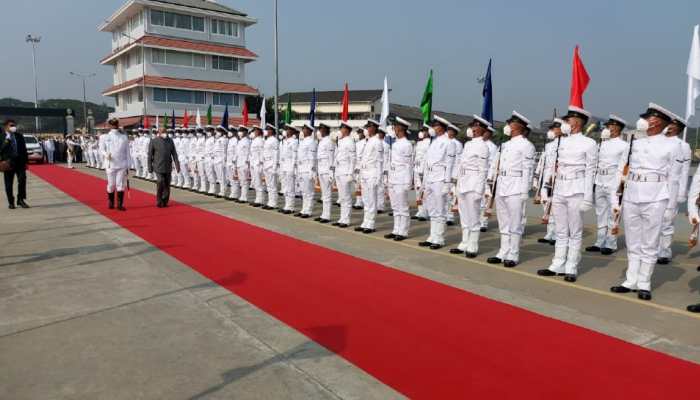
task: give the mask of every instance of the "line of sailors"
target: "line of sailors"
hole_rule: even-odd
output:
[[[272,124],[262,128],[234,127],[179,128],[171,131],[181,162],[181,172],[173,177],[174,186],[305,218],[313,217],[316,190],[320,191],[322,210],[316,221],[330,224],[334,190],[341,213],[334,226],[349,228],[352,208],[364,210],[363,220],[355,230],[367,234],[375,232],[376,215],[382,212],[387,198],[393,213],[393,231],[384,237],[398,241],[407,239],[411,220],[430,221],[430,235],[418,245],[436,250],[445,246],[445,226],[454,224],[454,214],[457,210],[463,239],[449,252],[475,258],[479,252],[479,234],[487,229],[491,207],[495,207],[500,236],[500,250],[486,262],[512,268],[519,264],[520,243],[526,225],[525,208],[532,186],[548,217],[547,234],[538,241],[554,245],[554,256],[548,268],[537,271],[540,276],[562,277],[569,282],[576,282],[582,250],[583,214],[595,208],[597,220],[597,241],[584,250],[609,255],[617,250],[616,224],[620,216],[627,230],[628,267],[625,281],[610,289],[617,293],[637,292],[639,299],[651,300],[651,279],[655,264],[670,263],[674,219],[680,202],[688,201],[690,223],[699,221],[697,201],[700,185],[697,173],[689,191],[687,186],[690,157],[690,146],[678,137],[687,124],[681,117],[652,102],[637,123],[632,146],[621,137],[627,122],[611,114],[598,144],[582,132],[591,116],[588,111],[571,105],[566,115],[552,123],[545,149],[537,163],[535,147],[527,138],[533,127],[528,118],[514,110],[503,131],[510,139],[497,146],[491,140],[494,129],[490,122],[475,114],[466,134],[471,139],[463,145],[456,137],[460,129],[437,114],[430,125],[421,126],[416,145],[406,139],[411,123],[397,116],[389,129],[372,120],[354,134],[352,127],[343,121],[337,134],[327,125],[295,127],[288,124],[281,135]],[[136,176],[149,180],[146,150],[153,133],[137,130],[130,146]],[[410,216],[409,190],[415,189],[417,214]],[[296,211],[295,198],[301,194],[301,209]],[[248,200],[249,187],[255,190],[254,198]]]

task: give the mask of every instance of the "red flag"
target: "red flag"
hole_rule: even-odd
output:
[[[189,126],[189,119],[190,117],[186,108],[183,118],[183,126],[184,128],[188,128]]]
[[[248,126],[249,122],[249,116],[248,107],[247,103],[244,97],[243,111],[242,109],[243,123],[244,126]]]
[[[343,93],[342,106],[342,113],[341,117],[342,121],[346,122],[348,120],[349,116],[349,92],[348,85],[349,84],[345,83],[344,94]]]
[[[579,56],[579,48],[577,44],[574,51],[571,88],[569,105],[584,108],[583,99],[583,94],[586,90],[590,81],[590,78]]]
[[[143,128],[145,129],[149,129],[150,126],[149,119],[147,116],[144,116],[143,124]]]

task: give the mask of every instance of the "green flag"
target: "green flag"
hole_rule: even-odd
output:
[[[434,71],[430,70],[429,76],[422,99],[420,105],[424,123],[428,124],[431,118],[432,110],[433,86],[433,72]]]
[[[169,118],[167,113],[165,113],[164,116],[164,120],[163,127],[167,129],[169,124]]]
[[[212,108],[211,103],[208,108],[206,116],[207,118],[207,123],[208,125],[212,125]]]
[[[286,110],[285,110],[283,122],[286,124],[291,124],[292,120],[292,114],[291,99],[291,95],[288,95],[288,100]]]

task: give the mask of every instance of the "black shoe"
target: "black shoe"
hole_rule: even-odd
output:
[[[514,261],[510,260],[505,260],[503,263],[504,267],[509,268],[513,268],[518,264]]]
[[[667,265],[669,264],[671,260],[670,259],[665,257],[660,257],[662,258],[658,258],[657,263],[658,264],[663,265]]]
[[[547,239],[545,238],[541,238],[536,241],[539,243],[544,243],[549,244],[550,241]]]
[[[354,230],[354,231],[359,232],[365,231],[364,230],[364,228],[362,227],[356,227]]]
[[[266,205],[261,208],[264,210],[270,210],[273,208],[271,207]]]
[[[693,304],[695,305],[691,305],[687,306],[687,310],[690,312],[695,313],[700,313],[700,304]]]
[[[429,248],[432,250],[437,250],[443,247],[443,245],[437,244],[431,244]]]
[[[492,264],[500,264],[503,262],[502,259],[499,258],[494,256],[495,257],[491,257],[487,258],[487,263]]]
[[[307,219],[311,217],[311,215],[306,214],[302,214],[300,217],[300,218],[305,219]]]
[[[481,227],[480,230],[480,232],[485,233],[483,232],[487,232],[488,229],[484,227]]]
[[[335,226],[336,226],[336,227],[340,225],[340,223],[338,222],[334,222],[330,225]]]
[[[472,259],[477,257],[477,253],[465,252],[465,257],[468,258]]]
[[[553,246],[556,244],[556,240],[550,240],[549,243],[552,247]]]
[[[24,209],[27,209],[31,207],[22,199],[17,201],[17,205]]]
[[[377,210],[377,214],[384,214],[385,211],[383,210]]]
[[[454,226],[455,224],[455,222],[453,221],[447,221],[446,224],[448,226]]]
[[[115,194],[113,193],[108,193],[108,208],[110,209],[114,209],[115,207]]]
[[[397,235],[392,239],[395,241],[402,241],[406,239],[406,237],[405,236]]]
[[[336,225],[340,228],[347,228],[350,226],[347,224],[341,224],[343,223]]]
[[[417,219],[422,222],[427,221],[427,218],[423,217],[418,217]]]
[[[615,251],[609,248],[602,248],[601,250],[601,254],[604,255],[612,255]]]
[[[352,206],[352,209],[359,210],[363,208],[359,206]]]
[[[370,234],[376,232],[376,230],[374,229],[364,229],[362,232],[365,234]]]
[[[564,279],[564,280],[568,282],[573,283],[577,281],[577,276],[573,274],[567,274]]]
[[[389,216],[393,216],[394,215],[393,212],[389,212],[388,215]]]
[[[117,209],[121,211],[126,211],[126,209],[123,204],[124,198],[124,192],[122,191],[118,192],[117,193]]]
[[[163,205],[161,203],[157,203],[157,208],[163,208]]]
[[[283,214],[290,215],[294,212],[290,210],[285,210],[284,209]]]
[[[610,288],[610,291],[614,293],[618,293],[623,294],[621,293],[626,293],[633,292],[631,291],[633,290],[623,286],[614,286]]]
[[[392,239],[397,236],[392,233],[390,233],[385,235],[384,234],[384,238],[388,239]]]
[[[293,215],[296,217],[301,217],[302,215],[302,213],[300,212],[298,212]]]
[[[326,224],[330,222],[330,220],[324,219],[319,219],[321,220],[317,222],[320,222],[322,224]]]
[[[409,217],[412,219],[410,220],[417,220],[418,218],[418,217],[414,215],[414,216]]]
[[[242,204],[247,204],[248,202],[249,201],[239,200],[239,203]]]
[[[449,252],[451,254],[461,254],[465,253],[461,250],[457,248],[452,248],[454,249],[450,249]]]
[[[651,292],[646,290],[639,290],[638,293],[638,299],[646,301],[650,301],[652,298]]]
[[[585,248],[585,251],[590,252],[599,252],[601,251],[600,247],[596,246],[590,246]]]
[[[433,244],[432,243],[427,241],[422,241],[424,242],[419,242],[419,246],[422,247],[429,247]]]
[[[537,271],[537,275],[541,276],[550,277],[560,275],[548,269],[541,269]]]
[[[14,209],[16,208],[14,204],[9,204],[8,207],[10,209]]]
[[[314,221],[319,222],[322,220],[321,217],[318,217],[314,219]]]
[[[253,207],[259,208],[263,206],[263,205],[259,203],[255,203],[254,205],[253,203]]]

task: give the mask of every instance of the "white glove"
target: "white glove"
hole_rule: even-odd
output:
[[[668,208],[666,209],[665,209],[663,218],[667,221],[672,221],[675,213],[673,208]]]
[[[579,204],[579,211],[583,213],[590,211],[593,207],[593,206],[592,202],[585,200]]]
[[[442,187],[442,194],[445,195],[449,194],[450,190],[450,186],[451,186],[449,183],[445,182]]]

